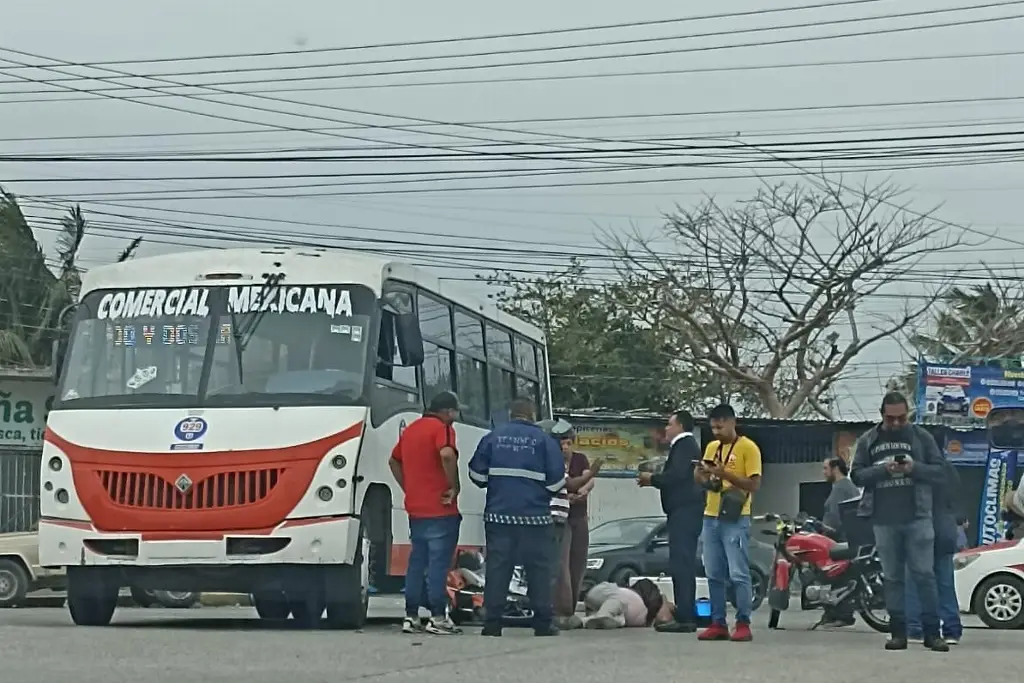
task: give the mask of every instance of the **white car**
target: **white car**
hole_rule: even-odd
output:
[[[960,612],[976,614],[988,627],[998,629],[1015,629],[1024,626],[1024,544],[1019,540],[1009,540],[965,550],[957,554],[954,559],[956,590]]]

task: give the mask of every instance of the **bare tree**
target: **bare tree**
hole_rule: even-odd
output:
[[[907,330],[926,313],[938,294],[906,297],[898,316],[873,315],[868,307],[892,285],[920,272],[925,257],[962,245],[962,233],[906,207],[901,190],[888,183],[854,189],[826,178],[820,189],[797,185],[764,186],[753,199],[725,207],[710,198],[694,210],[680,208],[667,218],[662,237],[674,243],[677,255],[668,257],[663,244],[636,233],[626,238],[609,236],[606,242],[620,261],[624,277],[658,283],[658,296],[631,302],[638,312],[657,317],[675,332],[678,358],[751,389],[767,413],[776,418],[795,417],[809,409],[829,419],[834,417],[826,398],[855,358],[869,346]]]

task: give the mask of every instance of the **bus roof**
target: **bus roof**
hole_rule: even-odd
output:
[[[82,295],[94,290],[148,287],[190,287],[202,282],[210,286],[261,284],[263,272],[301,273],[285,279],[287,283],[316,284],[356,283],[366,285],[379,295],[383,279],[390,278],[417,285],[534,340],[544,341],[544,334],[539,328],[501,311],[495,303],[454,282],[443,280],[423,269],[398,261],[348,250],[317,247],[267,247],[254,248],[206,249],[145,257],[91,268],[83,274]],[[239,273],[244,279],[204,281],[204,277],[212,273]]]

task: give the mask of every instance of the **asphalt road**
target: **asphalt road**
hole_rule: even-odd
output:
[[[50,608],[0,610],[0,679],[5,683],[38,683],[42,681],[179,683],[190,680],[205,683],[337,683],[347,681],[450,683],[458,681],[547,683],[556,680],[592,683],[631,681],[730,681],[736,683],[777,679],[792,683],[862,683],[866,681],[941,681],[1000,680],[1018,677],[1024,633],[970,629],[961,645],[948,654],[933,653],[913,644],[908,652],[883,652],[884,637],[862,626],[837,632],[807,631],[816,614],[793,612],[783,615],[784,630],[769,632],[765,626],[766,612],[755,615],[755,641],[749,644],[698,643],[693,636],[662,635],[646,629],[568,632],[556,638],[534,638],[529,630],[508,628],[501,639],[479,637],[474,629],[459,637],[404,636],[395,621],[378,615],[394,615],[396,604],[376,607],[377,619],[362,632],[305,632],[259,622],[251,608],[230,607],[183,610],[120,608],[110,628],[73,627],[64,609]]]

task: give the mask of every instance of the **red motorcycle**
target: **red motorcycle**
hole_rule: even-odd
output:
[[[889,617],[885,609],[881,566],[873,545],[839,543],[827,535],[827,530],[821,522],[809,517],[792,520],[784,516],[769,514],[754,518],[759,521],[776,521],[776,530],[764,529],[762,534],[775,536],[775,552],[767,597],[770,610],[769,629],[777,629],[782,611],[788,610],[793,580],[797,578],[801,587],[801,609],[834,608],[851,605],[871,628],[884,633],[889,632]],[[816,628],[827,621],[824,615],[811,629]]]

